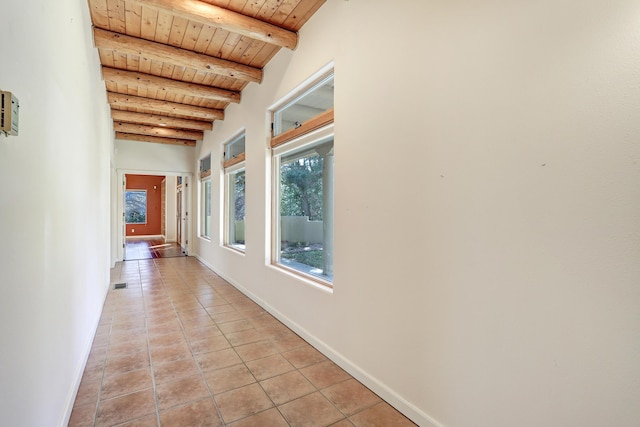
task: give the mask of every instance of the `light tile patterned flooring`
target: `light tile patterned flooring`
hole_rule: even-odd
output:
[[[411,422],[265,311],[194,258],[182,257],[120,262],[112,271],[111,283],[127,282],[128,288],[109,291],[97,332],[70,419],[69,426],[265,426],[414,426]]]
[[[168,243],[163,239],[141,239],[127,238],[126,241],[125,260],[135,260],[184,256],[181,248],[179,244],[174,242]]]

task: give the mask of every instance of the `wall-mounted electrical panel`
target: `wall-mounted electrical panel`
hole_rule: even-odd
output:
[[[0,91],[0,133],[4,133],[6,135],[18,135],[19,105],[18,99],[10,92]]]

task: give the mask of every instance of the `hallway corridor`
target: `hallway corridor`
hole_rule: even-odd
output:
[[[224,426],[410,426],[415,425],[248,298],[192,257],[181,257],[119,262],[111,273],[111,286],[70,420],[69,426]],[[114,289],[113,284],[127,282],[127,289]]]

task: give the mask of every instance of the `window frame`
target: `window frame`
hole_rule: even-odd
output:
[[[211,153],[209,153],[209,154],[201,158],[199,162],[199,175],[201,179],[205,178],[211,175]]]
[[[198,223],[199,229],[199,237],[211,241],[211,220],[213,211],[212,204],[211,189],[212,191],[211,172],[211,152],[201,158],[199,161],[199,172],[200,180],[199,185],[200,189],[199,194],[200,209],[198,209],[199,219]],[[209,215],[207,215],[207,206],[209,209]],[[207,219],[209,220],[207,225]]]
[[[148,217],[148,195],[146,189],[125,189],[125,197],[124,216],[126,225],[146,225]],[[144,218],[144,222],[127,222],[127,193],[144,193],[145,205]]]
[[[235,184],[235,175],[240,172],[245,172],[245,187],[246,185],[246,168],[244,163],[237,163],[224,170],[224,177],[225,206],[224,219],[224,238],[223,245],[228,248],[244,253],[246,252],[246,235],[245,233],[244,244],[240,244],[235,242],[231,242],[232,233],[231,230],[232,225],[235,226],[235,196],[236,194],[234,190]],[[246,188],[245,190],[245,202],[246,200]]]
[[[288,266],[281,262],[281,222],[280,207],[281,197],[280,174],[281,158],[292,152],[316,145],[320,145],[331,140],[335,143],[334,125],[332,122],[325,126],[300,136],[284,144],[280,144],[276,147],[272,148],[271,163],[272,170],[271,195],[271,247],[270,262],[271,266],[283,270],[296,276],[324,286],[331,289],[333,288],[333,274],[326,276],[308,273],[304,271]],[[332,235],[332,245],[334,240]]]
[[[334,109],[332,108],[302,123],[299,127],[288,130],[276,136],[272,137],[270,143],[272,148],[291,142],[302,136],[311,132],[317,129],[320,129],[334,122]]]
[[[282,113],[308,96],[315,97],[314,91],[319,88],[323,88],[329,80],[334,81],[332,85],[335,89],[335,70],[333,60],[307,79],[269,108],[267,113],[271,121],[268,144],[270,156],[270,182],[267,191],[269,198],[270,226],[267,237],[271,240],[266,244],[270,252],[266,260],[267,265],[321,290],[333,292],[334,280],[334,264],[333,260],[335,199],[334,194],[335,181],[334,164],[335,144],[334,117],[335,99],[332,95],[333,105],[324,104],[318,106],[324,109],[315,116],[307,118],[304,122],[295,122],[295,127],[282,131]],[[332,140],[332,147],[324,159],[331,158],[331,168],[326,170],[332,177],[330,185],[332,208],[328,217],[327,212],[323,212],[323,250],[331,251],[327,256],[323,251],[323,263],[328,259],[330,263],[330,274],[326,277],[297,269],[288,266],[280,262],[281,252],[281,190],[280,186],[281,176],[281,158],[288,153],[306,145],[314,145],[322,140]],[[325,199],[325,188],[323,188],[323,209],[328,199]],[[328,231],[324,222],[325,218],[330,218]],[[304,107],[305,103],[301,101],[300,106]],[[302,263],[310,268],[314,266]],[[323,176],[326,171],[323,166]],[[325,239],[328,235],[330,240]]]
[[[200,230],[199,237],[207,240],[211,240],[211,233],[212,229],[211,224],[212,213],[213,213],[211,192],[212,186],[211,177],[208,176],[200,180],[200,193],[201,209],[198,211],[201,217],[199,222]],[[208,200],[209,215],[207,215],[207,202]],[[206,223],[207,219],[210,220],[208,224]]]
[[[245,163],[246,157],[246,129],[241,129],[222,145],[223,149],[222,163],[223,183],[223,204],[224,208],[223,217],[223,229],[221,246],[228,248],[243,254],[246,252],[246,233],[245,235],[244,244],[239,244],[230,241],[232,236],[231,227],[233,223],[235,227],[235,186],[232,192],[232,183],[231,176],[236,174],[240,171],[245,171],[245,203],[246,201],[246,167]],[[228,154],[233,145],[238,143],[243,140],[244,150],[231,158]],[[232,207],[234,207],[234,218],[232,222]]]
[[[246,155],[246,132],[243,128],[242,130],[238,132],[227,141],[223,143],[223,170],[238,163],[245,161]],[[230,156],[229,154],[231,151],[231,147],[237,144],[240,145],[240,141],[242,141],[243,150],[234,156]]]
[[[282,116],[284,111],[297,104],[316,91],[320,89],[329,81],[335,82],[335,74],[333,64],[329,65],[301,85],[295,93],[289,96],[275,108],[272,111],[272,130],[271,134],[272,138],[287,139],[291,139],[291,137],[280,138],[282,135],[300,128],[309,122],[316,120],[318,117],[326,115],[331,110],[333,110],[333,106],[326,109],[302,122],[295,122],[296,126],[283,131],[281,130],[282,124]]]

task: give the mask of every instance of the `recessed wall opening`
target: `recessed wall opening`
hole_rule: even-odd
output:
[[[185,256],[184,248],[180,241],[181,237],[178,231],[184,228],[182,215],[179,215],[177,198],[181,196],[182,176],[160,175],[124,174],[122,182],[123,200],[122,204],[123,214],[122,234],[123,238],[123,260],[128,261],[133,260]]]

